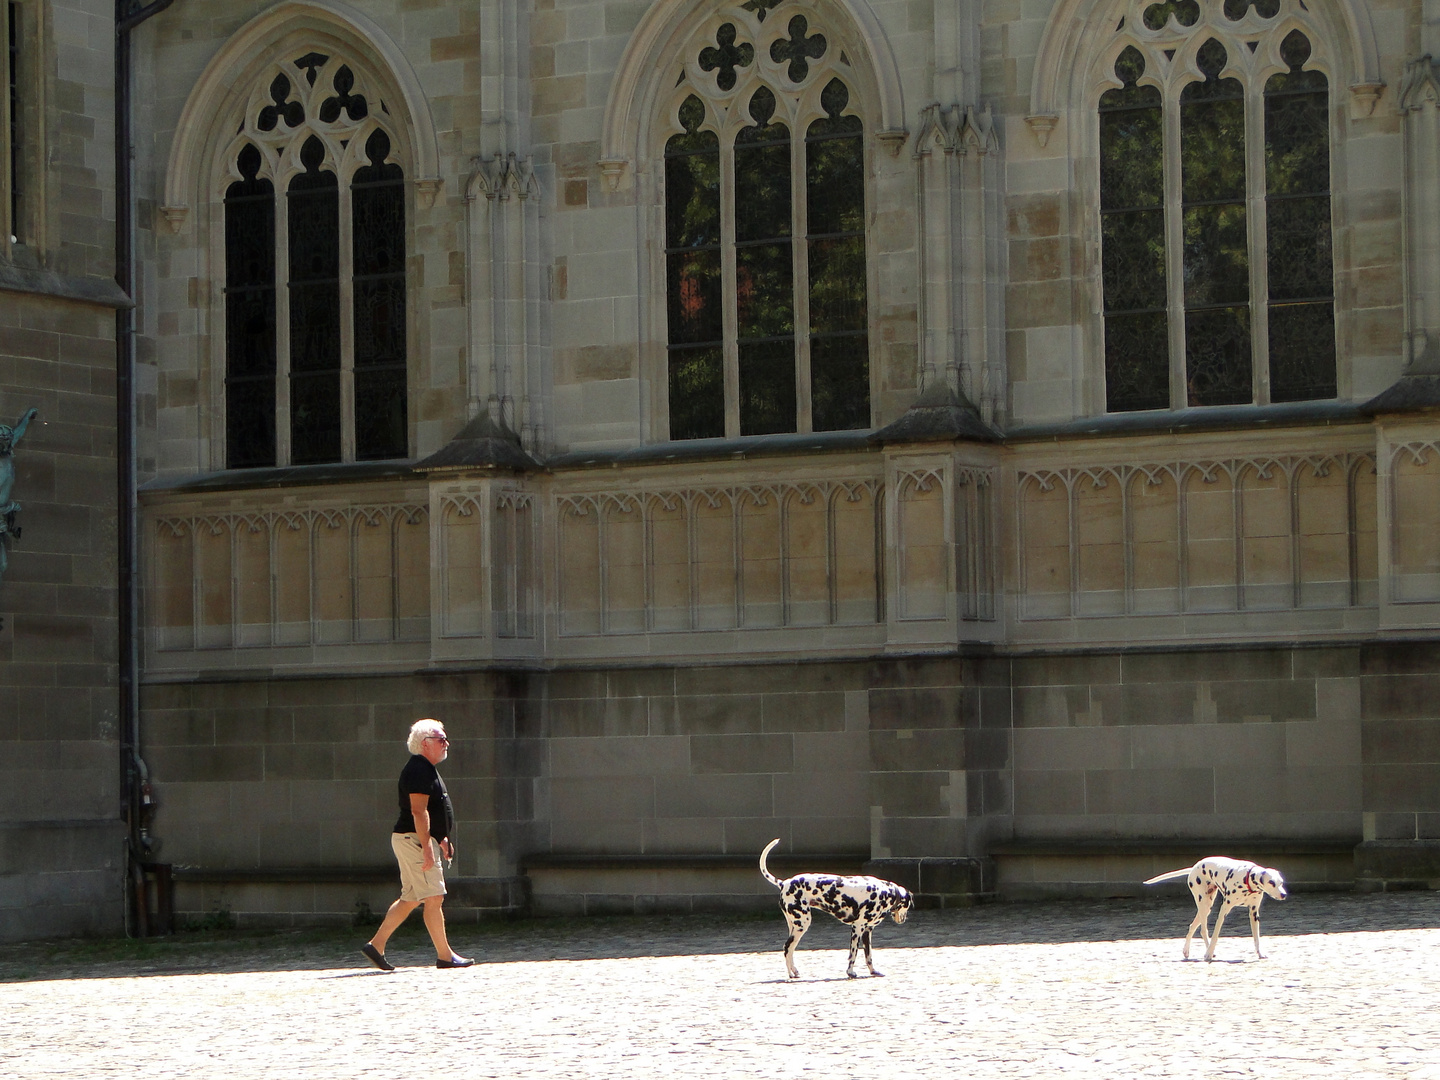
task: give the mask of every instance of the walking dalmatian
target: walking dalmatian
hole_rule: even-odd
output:
[[[810,925],[812,908],[826,912],[852,929],[847,976],[857,978],[855,967],[858,950],[863,946],[865,961],[872,977],[882,975],[874,968],[871,950],[871,930],[890,915],[898,925],[905,922],[913,902],[910,891],[894,883],[869,876],[842,876],[814,873],[798,874],[781,882],[767,869],[767,855],[781,841],[777,838],[766,846],[759,859],[760,871],[769,882],[780,890],[781,907],[790,931],[783,951],[788,974],[791,979],[800,977],[792,957]]]
[[[1253,939],[1258,957],[1265,958],[1260,946],[1259,909],[1266,893],[1281,901],[1288,895],[1280,872],[1251,862],[1221,857],[1210,857],[1201,860],[1192,867],[1179,869],[1149,879],[1143,883],[1149,885],[1185,877],[1197,907],[1197,913],[1188,930],[1183,949],[1184,958],[1189,959],[1191,939],[1198,927],[1207,945],[1205,960],[1212,960],[1223,922],[1232,908],[1244,905],[1248,910]],[[1212,932],[1207,934],[1208,916],[1217,893],[1222,901]]]

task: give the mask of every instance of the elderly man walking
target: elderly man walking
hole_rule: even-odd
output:
[[[448,755],[448,738],[441,723],[427,717],[412,724],[407,744],[412,756],[399,777],[399,816],[392,835],[392,844],[400,869],[402,889],[400,898],[393,902],[374,937],[361,950],[374,966],[385,971],[395,970],[383,954],[390,936],[418,906],[423,906],[423,918],[437,953],[436,967],[442,969],[470,967],[475,961],[455,954],[448,943],[442,906],[446,890],[439,858],[453,860],[453,808],[437,767]]]

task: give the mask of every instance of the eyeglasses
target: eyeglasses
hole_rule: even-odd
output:
[[[450,740],[445,735],[438,736],[432,735],[424,737],[425,740],[433,740],[448,744]]]

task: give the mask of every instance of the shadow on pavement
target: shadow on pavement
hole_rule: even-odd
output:
[[[326,971],[330,977],[389,977],[371,968],[359,951],[369,932],[358,928],[175,936],[151,941],[57,941],[8,946],[0,955],[0,982],[86,978],[115,978],[273,971]],[[778,909],[774,915],[712,915],[513,920],[450,925],[450,939],[458,952],[476,956],[480,964],[774,953],[777,964],[786,933]],[[1179,882],[1153,897],[988,904],[970,908],[915,912],[903,927],[889,922],[874,932],[876,956],[895,949],[1150,940],[1179,941],[1195,911],[1187,891]],[[1440,891],[1384,894],[1305,893],[1281,902],[1267,900],[1262,911],[1264,937],[1440,928]],[[433,968],[433,952],[417,918],[393,938],[388,956],[400,969]],[[849,931],[834,920],[817,915],[801,952],[848,948]],[[1239,908],[1229,915],[1222,938],[1249,939],[1246,912]],[[436,978],[467,977],[461,973],[435,973]]]

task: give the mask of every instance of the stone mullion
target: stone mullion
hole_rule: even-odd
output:
[[[275,321],[275,391],[276,397],[275,420],[275,460],[278,468],[290,465],[291,449],[290,397],[290,309],[289,276],[288,178],[275,180]]]
[[[652,495],[642,494],[639,498],[639,510],[641,517],[642,542],[641,546],[643,603],[643,624],[645,632],[652,632],[655,628],[654,622],[655,606],[655,588],[654,525],[651,510]]]
[[[1132,500],[1132,485],[1137,482],[1144,484],[1144,474],[1138,470],[1121,469],[1117,479],[1120,487],[1121,501],[1121,524],[1123,563],[1123,610],[1126,615],[1133,614],[1135,603],[1135,563],[1134,516]]]
[[[780,626],[785,627],[791,624],[790,538],[789,533],[790,521],[789,506],[791,494],[779,488],[775,493],[778,524],[778,543],[780,567]]]
[[[1186,384],[1184,267],[1183,252],[1183,200],[1179,88],[1163,98],[1163,171],[1165,222],[1170,390],[1170,405],[1173,410],[1187,406]]]
[[[1349,601],[1352,607],[1360,604],[1359,587],[1358,508],[1357,477],[1366,460],[1362,455],[1356,462],[1346,461],[1346,509],[1347,531],[1347,567],[1349,578]],[[1377,542],[1377,554],[1381,551],[1380,543]],[[1382,539],[1377,535],[1377,541]]]
[[[239,569],[239,550],[237,529],[239,518],[223,518],[229,525],[229,548],[231,608],[230,629],[230,647],[235,648],[241,646],[241,620],[240,603],[241,587]]]
[[[599,630],[602,635],[609,632],[608,565],[608,544],[607,527],[609,515],[603,498],[595,500],[595,508],[597,515],[597,583],[599,607]]]
[[[1192,468],[1183,464],[1176,466],[1175,477],[1177,488],[1177,584],[1178,588],[1177,607],[1180,614],[1188,611],[1189,566],[1188,551],[1188,483]]]
[[[886,588],[887,576],[885,532],[886,514],[886,488],[883,479],[872,492],[872,507],[875,589],[875,623],[880,624],[886,622],[887,616],[886,610],[887,602]]]
[[[1245,86],[1245,147],[1247,202],[1247,232],[1250,296],[1252,358],[1252,400],[1259,405],[1270,404],[1270,381],[1268,363],[1268,284],[1265,137],[1264,97],[1260,87]]]
[[[338,282],[339,302],[341,462],[352,462],[356,460],[356,438],[354,416],[355,397],[354,376],[354,283],[352,193],[350,185],[348,181],[338,183]]]
[[[695,518],[696,500],[704,497],[703,493],[687,492],[682,500],[685,516],[687,564],[688,616],[687,628],[692,631],[698,629],[698,609],[700,600],[699,573],[698,529]]]
[[[1287,485],[1289,494],[1289,544],[1292,596],[1292,608],[1300,609],[1302,601],[1301,535],[1300,530],[1300,496],[1299,487],[1301,474],[1306,462],[1300,460],[1293,463],[1288,469]]]
[[[277,538],[277,528],[283,521],[277,516],[272,515],[267,520],[267,568],[270,595],[269,618],[269,645],[273,647],[278,644],[279,634],[279,556]]]
[[[812,407],[808,259],[807,147],[803,125],[797,122],[791,134],[792,271],[796,378],[796,420],[798,433],[813,432],[813,412]]]
[[[1246,606],[1245,561],[1244,484],[1248,466],[1242,462],[1235,469],[1231,476],[1232,518],[1233,536],[1233,554],[1235,566],[1235,611],[1244,611]],[[1260,478],[1259,466],[1253,467],[1257,478]]]
[[[1069,567],[1068,616],[1074,619],[1079,613],[1079,598],[1081,567],[1080,549],[1078,493],[1079,475],[1068,471],[1061,478],[1066,487],[1067,501],[1067,534],[1069,554]]]
[[[192,610],[191,620],[192,634],[192,649],[198,649],[201,645],[203,621],[203,580],[200,568],[200,530],[202,519],[195,517],[190,519],[191,551],[191,588]]]
[[[398,551],[400,522],[406,511],[402,508],[390,513],[389,524],[390,528],[389,559],[390,579],[389,583],[390,629],[390,639],[393,643],[401,638],[400,618],[399,587],[400,569]]]
[[[738,359],[738,323],[737,292],[734,159],[733,133],[727,133],[721,141],[720,155],[722,288],[724,299],[722,314],[723,326],[723,366],[725,403],[724,424],[726,438],[737,438],[740,434],[740,393]]]
[[[836,537],[836,502],[845,489],[838,485],[825,493],[826,521],[826,581],[827,603],[827,624],[834,625],[838,620],[837,542]]]
[[[744,626],[745,599],[744,580],[744,551],[743,504],[746,494],[743,490],[733,494],[731,498],[732,512],[732,553],[734,584],[735,625],[737,629]]]

